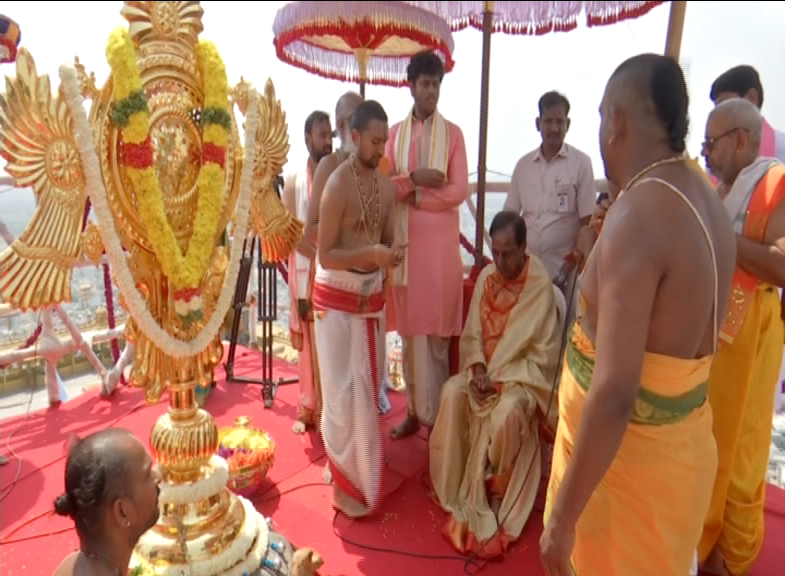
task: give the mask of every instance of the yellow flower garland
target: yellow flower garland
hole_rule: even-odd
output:
[[[188,293],[197,290],[209,265],[218,232],[218,224],[223,206],[223,187],[226,177],[224,163],[217,161],[204,161],[199,174],[197,211],[192,234],[185,257],[181,251],[165,212],[162,193],[151,157],[148,162],[133,166],[126,162],[126,169],[138,200],[140,216],[145,226],[147,236],[164,273],[173,285],[175,291],[186,291],[185,301],[190,299]],[[108,62],[113,73],[115,111],[128,113],[123,118],[122,139],[126,147],[135,147],[149,156],[153,153],[149,142],[150,122],[134,45],[126,28],[119,28],[110,35],[106,50]],[[225,66],[216,47],[212,42],[200,41],[194,53],[204,86],[204,113],[211,112],[225,122],[203,122],[203,154],[211,145],[213,151],[223,152],[224,157],[230,134],[228,88]]]

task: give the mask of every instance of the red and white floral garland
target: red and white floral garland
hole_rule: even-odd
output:
[[[243,165],[240,180],[240,190],[236,211],[237,217],[227,273],[214,312],[204,328],[194,339],[186,341],[173,337],[157,323],[149,311],[135,283],[122,248],[107,199],[91,129],[84,107],[76,70],[70,65],[62,65],[59,70],[63,92],[73,122],[76,142],[85,176],[86,186],[97,220],[107,256],[115,270],[118,287],[122,292],[130,314],[144,335],[164,353],[174,358],[193,357],[208,347],[221,327],[232,301],[238,275],[243,243],[241,239],[247,236],[252,192],[253,171],[255,151],[255,137],[260,121],[257,103],[258,96],[254,89],[249,90],[249,103],[245,129]]]

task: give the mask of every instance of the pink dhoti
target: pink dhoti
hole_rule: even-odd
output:
[[[380,320],[384,312],[384,295],[381,272],[362,274],[347,271],[325,270],[317,265],[313,294],[316,344],[319,350],[318,358],[323,394],[321,431],[333,481],[335,506],[351,517],[366,516],[378,508],[382,498],[383,446],[378,407],[381,382],[384,334],[380,332]]]

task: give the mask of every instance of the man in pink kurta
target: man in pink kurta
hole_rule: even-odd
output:
[[[296,251],[289,256],[288,266],[290,297],[290,333],[293,346],[299,353],[298,361],[300,394],[297,410],[297,420],[292,428],[295,433],[303,433],[307,426],[316,425],[321,409],[321,390],[314,338],[313,314],[312,310],[313,266],[315,251],[311,242],[304,237]],[[287,209],[299,220],[306,221],[311,195],[314,172],[320,160],[332,152],[332,129],[329,116],[326,112],[314,111],[307,117],[305,125],[305,141],[309,154],[307,164],[301,172],[289,176],[284,184],[283,201]]]
[[[440,88],[444,73],[443,63],[434,52],[422,52],[412,57],[407,71],[414,105],[406,119],[392,127],[386,150],[398,200],[396,231],[396,240],[408,244],[407,257],[393,272],[392,290],[395,301],[397,329],[403,340],[402,360],[409,408],[406,420],[393,429],[393,438],[405,437],[415,432],[421,424],[432,426],[438,410],[441,386],[449,378],[449,347],[451,338],[460,335],[462,327],[463,274],[459,238],[459,208],[468,196],[468,169],[464,137],[459,127],[445,120],[437,110]]]

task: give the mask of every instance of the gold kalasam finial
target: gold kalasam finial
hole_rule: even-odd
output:
[[[80,85],[80,93],[85,98],[91,99],[97,91],[95,74],[93,71],[88,75],[84,66],[80,61],[78,57],[74,57],[74,65]]]
[[[199,35],[203,30],[202,17],[204,13],[199,1],[125,1],[120,14],[129,22],[129,32],[135,43],[140,48],[152,44],[171,47],[177,45],[188,50],[193,50],[197,43]]]
[[[37,211],[21,236],[0,257],[0,298],[16,308],[40,308],[71,299],[71,268],[84,256],[97,264],[103,251],[102,235],[117,233],[127,253],[128,270],[158,328],[181,340],[190,341],[205,324],[186,327],[174,312],[172,290],[149,240],[147,225],[140,214],[135,186],[129,178],[119,143],[124,133],[113,117],[117,77],[110,77],[99,91],[79,61],[75,61],[80,93],[92,98],[90,120],[101,181],[93,192],[104,196],[115,224],[99,221],[110,229],[100,231],[91,223],[82,234],[87,199],[86,180],[64,89],[53,94],[48,76],[38,74],[31,54],[21,48],[16,63],[16,77],[6,80],[6,94],[0,94],[0,155],[7,161],[6,170],[18,186],[32,186],[38,199]],[[191,357],[171,358],[153,343],[139,317],[131,317],[126,323],[126,337],[135,344],[131,383],[145,388],[148,401],[157,401],[165,387],[169,389],[169,410],[156,422],[149,439],[171,500],[162,502],[160,522],[137,542],[133,563],[148,570],[165,564],[165,575],[193,569],[212,576],[232,570],[249,560],[256,570],[267,545],[267,526],[249,506],[228,492],[212,459],[218,445],[218,431],[212,415],[196,406],[196,388],[209,386],[222,355],[222,343],[217,333],[205,349]],[[160,187],[167,191],[159,199],[181,250],[190,240],[198,211],[199,181],[204,142],[197,112],[204,110],[205,80],[195,66],[202,12],[198,2],[125,2],[122,11],[136,45],[137,68],[147,99],[150,138]],[[255,110],[249,102],[249,84],[243,80],[230,95],[239,108],[260,113],[252,138],[254,151],[242,149],[234,114],[229,115],[222,197],[223,214],[216,226],[211,263],[199,286],[205,312],[213,315],[223,290],[234,290],[224,282],[227,271],[227,247],[217,245],[238,200],[243,160],[252,165],[252,215],[267,261],[284,259],[300,241],[303,224],[287,212],[273,185],[282,170],[289,147],[285,113],[269,80]],[[254,545],[243,546],[243,533],[253,535]],[[200,492],[206,485],[212,492]]]

